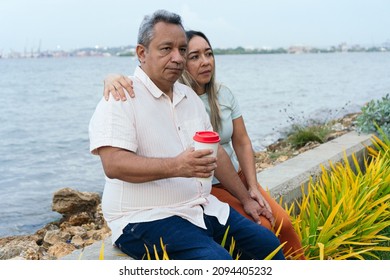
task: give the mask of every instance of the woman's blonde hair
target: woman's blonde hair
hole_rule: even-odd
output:
[[[213,74],[209,82],[205,86],[205,92],[207,93],[210,110],[210,121],[213,127],[214,131],[219,131],[221,128],[221,122],[220,109],[218,101],[218,96],[221,85],[218,84],[215,79],[215,63],[214,68]],[[196,81],[186,69],[182,75],[180,79],[181,82],[189,86],[194,89],[197,88],[198,85]],[[194,37],[197,36],[201,37],[206,40],[212,51],[212,47],[208,39],[202,32],[190,30],[191,31],[186,31],[186,34],[188,42]]]

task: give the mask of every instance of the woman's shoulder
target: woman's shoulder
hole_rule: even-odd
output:
[[[221,110],[223,107],[230,108],[228,109],[232,111],[232,118],[234,119],[242,115],[241,114],[241,113],[238,101],[231,90],[227,87],[223,85],[220,86],[218,101],[221,107]]]
[[[230,88],[222,84],[220,84],[218,90],[218,99],[221,101],[228,101],[228,103],[232,103],[231,102],[236,100],[236,99],[233,93],[230,89]]]
[[[218,93],[224,94],[228,94],[232,95],[233,94],[229,87],[221,83],[222,84],[219,84],[217,85],[218,89]]]

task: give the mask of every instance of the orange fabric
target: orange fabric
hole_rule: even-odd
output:
[[[274,229],[278,229],[282,222],[282,227],[280,231],[280,235],[278,237],[281,243],[288,242],[283,246],[283,251],[286,256],[292,255],[294,259],[299,259],[304,260],[306,259],[304,255],[301,242],[299,237],[295,231],[289,217],[287,213],[258,183],[258,188],[264,198],[270,206],[273,214],[275,218],[275,225],[273,228],[268,219],[260,215],[261,225],[275,232]],[[221,183],[213,185],[211,193],[215,196],[220,200],[227,203],[236,210],[244,216],[249,219],[254,220],[247,214],[246,214],[239,200],[236,198],[225,189]],[[244,175],[240,170],[238,174],[246,187],[248,188],[248,186]]]

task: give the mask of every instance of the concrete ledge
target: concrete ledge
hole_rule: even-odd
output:
[[[111,241],[111,237],[107,237],[105,240],[93,243],[93,244],[83,249],[76,250],[72,252],[72,253],[61,258],[60,260],[99,260],[100,252],[101,248],[104,243],[104,251],[103,260],[131,260],[132,258],[122,252],[116,247],[112,245]]]
[[[263,188],[268,189],[273,197],[276,199],[283,197],[283,203],[291,203],[300,198],[302,185],[306,187],[311,177],[315,178],[321,174],[321,165],[328,169],[330,162],[334,163],[344,161],[345,155],[350,161],[353,153],[361,163],[367,152],[365,147],[373,145],[371,141],[371,135],[360,135],[355,132],[351,132],[344,135],[297,156],[287,161],[258,173],[257,178]],[[111,244],[111,236],[101,242],[97,242],[83,249],[77,250],[66,256],[60,260],[98,260],[102,244],[104,242],[104,260],[127,260],[132,259]]]
[[[257,178],[262,187],[269,190],[272,196],[276,199],[283,197],[283,203],[289,204],[293,202],[301,196],[301,186],[307,187],[310,177],[314,178],[321,175],[321,166],[328,168],[330,162],[334,163],[344,161],[345,155],[350,162],[353,154],[355,155],[361,164],[367,152],[366,146],[373,146],[371,139],[372,135],[360,135],[355,132],[351,132],[344,135],[297,156],[273,167],[265,170],[257,174]]]

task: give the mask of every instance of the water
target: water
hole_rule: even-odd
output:
[[[0,60],[0,135],[1,139],[0,154],[0,237],[33,233],[47,223],[59,218],[59,214],[51,210],[52,194],[59,189],[69,187],[83,191],[102,192],[104,183],[103,173],[99,158],[89,154],[88,123],[96,105],[102,95],[103,79],[107,73],[132,73],[137,61],[132,58],[60,58],[42,59]],[[289,125],[288,121],[289,117],[296,117],[330,119],[341,116],[347,113],[359,111],[363,104],[372,99],[378,99],[390,92],[390,53],[338,53],[334,54],[217,56],[217,78],[230,88],[238,98],[248,131],[256,150],[260,150],[280,137],[280,133]]]

